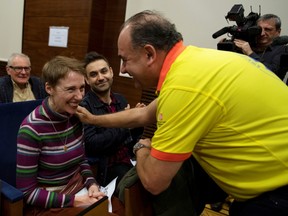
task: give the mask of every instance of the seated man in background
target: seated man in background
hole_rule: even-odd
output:
[[[96,162],[98,170],[96,179],[101,185],[105,185],[118,176],[117,183],[132,166],[130,161],[132,153],[132,147],[138,138],[143,132],[142,128],[129,129],[123,128],[112,128],[98,127],[94,125],[84,124],[85,144],[86,154],[89,159],[91,164],[92,160]],[[113,81],[113,71],[109,64],[108,60],[104,56],[99,54],[96,52],[90,52],[85,57],[85,65],[87,76],[87,82],[90,86],[90,91],[87,92],[81,104],[91,112],[96,115],[100,115],[122,111],[129,106],[125,97],[117,93],[110,92]]]
[[[235,45],[242,50],[243,54],[247,55],[258,61],[262,62],[266,67],[278,75],[277,72],[279,70],[280,58],[281,54],[285,53],[285,49],[284,44],[279,43],[273,41],[280,36],[281,30],[281,21],[279,17],[273,14],[264,14],[257,20],[257,24],[262,30],[261,34],[256,38],[256,46],[252,48],[248,42],[243,40],[237,39],[234,40]]]
[[[30,74],[31,70],[31,64],[30,59],[27,55],[18,53],[14,53],[9,57],[6,69],[8,75],[0,78],[0,103],[17,102],[21,101],[25,101],[45,98],[47,94],[45,92],[43,83],[39,80],[41,79]]]

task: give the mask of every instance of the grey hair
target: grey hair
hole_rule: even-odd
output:
[[[257,23],[260,21],[264,21],[272,19],[274,19],[275,23],[276,30],[281,30],[281,20],[277,15],[271,14],[264,14],[266,15],[262,15],[257,21]]]
[[[18,57],[25,58],[29,61],[30,65],[31,63],[29,56],[25,54],[21,53],[13,53],[13,55],[12,53],[10,57],[9,57],[7,62],[7,66],[11,66],[12,65],[15,58]]]

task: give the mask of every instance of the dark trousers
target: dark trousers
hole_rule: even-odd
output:
[[[233,201],[233,202],[229,210],[229,215],[232,216],[288,216],[288,185],[272,191],[267,192],[255,198],[248,200],[244,202]],[[196,200],[201,209],[203,205],[208,204],[215,203],[220,201],[224,201],[223,196],[224,193],[215,183],[205,172],[194,158],[191,158],[190,161],[192,162],[194,170],[194,177],[195,183],[194,187],[199,188],[196,192],[198,197]]]
[[[288,186],[284,186],[277,189],[276,190],[267,192],[255,198],[248,200],[244,202],[240,202],[234,201],[231,206],[230,208],[229,215],[232,216],[287,216],[288,214]]]
[[[202,168],[193,156],[188,160],[186,162],[185,160],[186,166],[190,166],[186,164],[189,163],[191,168],[194,175],[192,181],[191,183],[190,181],[190,191],[194,200],[196,208],[198,215],[202,213],[204,209],[206,204],[211,204],[219,202],[223,202],[228,196],[228,194],[222,190]]]
[[[169,187],[159,195],[153,196],[151,198],[153,206],[154,214],[156,216],[175,216],[179,215],[184,216],[197,216],[201,214],[205,208],[205,204],[210,203],[214,203],[225,200],[228,195],[210,178],[193,157],[185,161],[175,177],[173,179]]]

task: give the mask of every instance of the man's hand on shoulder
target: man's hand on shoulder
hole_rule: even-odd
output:
[[[90,124],[92,123],[93,115],[85,108],[81,106],[78,106],[77,109],[76,114],[78,118],[79,118],[81,122],[85,123]]]

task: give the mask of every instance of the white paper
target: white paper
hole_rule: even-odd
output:
[[[54,26],[50,26],[49,31],[49,40],[48,44],[49,46],[60,47],[67,47],[68,41],[68,33],[69,27],[65,27],[61,26],[61,27]]]
[[[135,160],[130,159],[131,164],[134,166],[136,166],[137,161]]]
[[[115,190],[116,185],[116,181],[118,177],[117,177],[111,181],[106,187],[100,186],[100,191],[104,193],[105,193],[108,198],[109,203],[108,208],[109,212],[113,213],[112,212],[112,206],[111,199],[113,194]],[[76,194],[74,195],[76,196],[88,194],[88,191],[85,186],[82,190],[81,190]]]
[[[108,197],[109,202],[108,211],[112,213],[112,207],[111,198],[115,190],[116,185],[116,181],[118,177],[117,177],[111,181],[106,187],[102,187],[101,185],[100,190],[100,191],[106,194]]]

